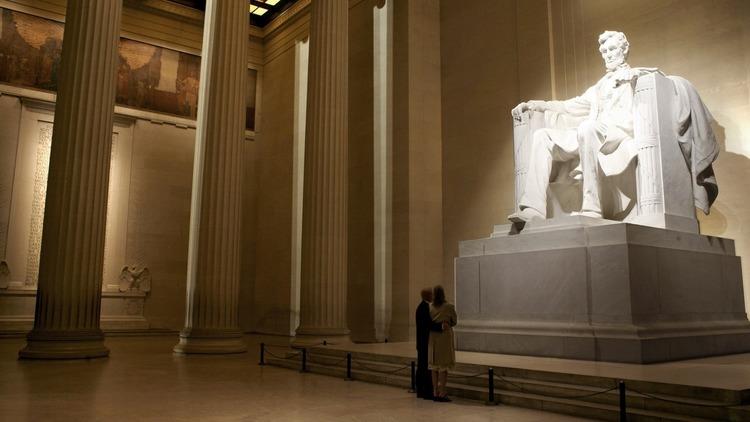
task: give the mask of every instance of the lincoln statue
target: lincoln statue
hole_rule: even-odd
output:
[[[513,117],[519,119],[522,114],[529,111],[544,113],[549,126],[537,130],[532,134],[528,165],[528,171],[516,212],[509,217],[510,221],[518,222],[547,218],[547,193],[554,165],[561,163],[571,179],[581,184],[582,199],[581,209],[574,214],[602,218],[601,177],[621,174],[638,154],[634,141],[633,102],[635,82],[640,75],[658,71],[651,68],[631,68],[626,61],[629,53],[629,44],[623,32],[607,31],[598,36],[599,49],[606,68],[606,74],[593,86],[589,88],[580,96],[564,101],[530,101],[521,103],[512,110]]]

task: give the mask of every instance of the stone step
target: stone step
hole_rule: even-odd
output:
[[[550,375],[541,371],[515,370],[512,368],[495,368],[495,373],[501,375],[503,379],[495,379],[495,399],[506,404],[606,420],[619,420],[619,395],[617,390],[591,397],[576,397],[595,393],[615,386],[615,380],[604,377],[583,377],[572,375],[572,382],[562,374]],[[728,402],[715,400],[726,399],[737,395],[701,389],[679,388],[687,386],[653,385],[631,381],[640,391],[670,401],[658,400],[628,390],[628,411],[631,421],[750,421],[750,406],[726,407],[716,407]],[[352,377],[357,380],[406,388],[410,386],[410,359],[405,357],[354,352],[352,356]],[[449,391],[453,396],[483,401],[487,401],[487,366],[467,364],[458,364],[449,379]],[[308,351],[307,367],[310,372],[344,378],[346,373],[346,351],[326,348],[315,348]],[[281,359],[267,355],[266,360],[268,364],[299,370],[301,366],[299,352],[288,352],[285,357],[277,352]],[[681,396],[668,395],[665,391],[679,391]],[[383,374],[399,370],[396,374]],[[626,385],[632,383],[626,380]]]
[[[726,405],[740,403],[750,403],[750,391],[743,391],[685,385],[672,384],[625,379],[627,385],[636,390],[661,397],[661,396],[670,397],[676,400],[689,399],[696,399],[703,404],[717,404]],[[518,379],[557,383],[568,386],[582,386],[602,389],[613,387],[616,381],[612,377],[602,376],[594,376],[506,367],[494,367],[495,374],[508,379]],[[371,353],[353,352],[352,356],[354,360],[376,361],[400,365],[409,364],[414,358],[392,355],[380,355]],[[454,373],[473,374],[482,371],[487,372],[487,366],[457,362]],[[336,349],[319,347],[311,350],[310,353],[338,357],[345,357],[346,351]]]
[[[568,399],[550,398],[542,395],[525,393],[500,389],[496,389],[495,394],[496,402],[504,404],[603,420],[618,421],[619,411],[617,406],[599,404]],[[651,422],[659,421],[705,422],[717,420],[675,415],[671,415],[667,413],[640,409],[629,409],[629,420],[636,422],[645,421]],[[400,375],[386,375],[371,371],[352,369],[352,376],[354,380],[407,388],[411,385],[409,377]],[[488,398],[486,388],[482,388],[449,382],[448,389],[451,396],[486,402]],[[307,366],[309,372],[319,374],[343,378],[345,374],[345,368],[333,367],[310,362]],[[299,370],[300,365],[299,361],[272,359],[267,360],[267,364]]]

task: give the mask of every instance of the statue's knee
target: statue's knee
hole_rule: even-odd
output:
[[[550,149],[551,139],[549,135],[544,128],[539,130],[535,131],[533,137],[533,145],[538,148],[543,148]]]
[[[577,132],[577,137],[579,144],[593,144],[597,143],[598,139],[598,135],[597,126],[596,122],[591,120],[586,120],[578,127]]]

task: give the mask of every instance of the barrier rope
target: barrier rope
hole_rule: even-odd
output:
[[[521,392],[559,399],[580,399],[589,398],[612,392],[618,390],[618,386],[603,390],[584,394],[572,395],[558,395],[536,392],[528,389],[498,374],[493,372],[493,377],[512,386]],[[713,408],[726,408],[742,406],[742,403],[722,404],[714,404],[690,402],[661,397],[653,394],[643,392],[628,386],[627,389],[642,396],[655,400],[680,405]],[[366,365],[353,359],[352,358],[351,363],[365,370],[389,376],[394,375],[406,369],[410,368],[411,363],[393,370],[385,371]],[[296,352],[287,356],[279,356],[267,349],[271,347],[291,349],[290,345],[282,345],[264,344],[264,348],[267,353],[273,357],[283,360],[295,359],[303,353],[301,352]],[[448,375],[449,380],[464,380],[481,377],[486,374],[484,371],[469,375]],[[333,363],[324,365],[337,367],[346,361],[347,356]],[[325,343],[319,343],[310,346],[313,347],[327,344]]]
[[[352,364],[369,371],[387,375],[393,375],[406,369],[410,368],[410,364],[390,371],[383,371],[361,363],[352,359]],[[265,352],[277,359],[285,360],[294,359],[301,355],[301,352],[297,352],[289,356],[283,357],[273,353],[267,347],[272,347],[290,349],[290,346],[265,344]],[[338,367],[348,359],[345,357],[333,363],[315,362],[316,363],[322,363],[328,366]],[[313,363],[313,355],[309,355],[308,362]],[[321,346],[324,343],[320,343]]]
[[[290,344],[273,344],[263,343],[266,348],[268,347],[272,347],[288,349],[294,349],[294,347]],[[319,342],[321,343],[310,344],[312,345],[306,345],[305,348],[317,347],[319,346],[328,345],[328,344],[324,342]]]
[[[263,348],[264,352],[275,358],[283,360],[288,360],[296,358],[302,354],[301,350],[284,357],[277,355],[268,349],[272,347],[276,348],[290,350],[288,349],[295,350],[292,346],[288,344],[287,345],[271,344],[262,343]],[[325,342],[320,343],[316,343],[311,345],[305,348],[311,347],[315,347],[328,344]],[[335,365],[337,365],[341,362],[339,362]]]
[[[475,374],[469,375],[454,375],[449,373],[448,375],[448,379],[451,380],[462,380],[480,377],[481,376],[486,375],[486,372],[480,372]]]
[[[333,366],[337,367],[342,363],[346,361],[347,359],[345,356],[344,358],[337,361],[331,364],[326,363],[319,361],[317,361],[317,362],[311,359],[310,358],[310,362],[317,363],[321,363],[326,365],[327,366]]]
[[[269,350],[266,350],[266,354],[267,353],[273,357],[283,360],[287,360],[295,358],[300,355],[301,355],[301,352],[297,352],[285,357],[280,356],[275,354]]]
[[[355,364],[361,368],[369,371],[388,375],[394,375],[399,372],[404,370],[410,368],[411,364],[389,371],[381,371],[381,370],[370,367],[354,360],[352,360],[352,364]]]
[[[504,382],[514,387],[520,391],[531,394],[542,395],[546,397],[562,399],[577,399],[588,398],[608,393],[613,391],[618,390],[618,386],[608,389],[600,391],[578,395],[556,395],[544,393],[535,392],[527,389],[507,379],[500,375],[496,374],[494,376]]]
[[[726,408],[733,407],[742,406],[742,403],[730,404],[715,404],[697,403],[677,400],[660,397],[647,393],[645,393],[628,386],[627,388],[632,391],[645,397],[669,403],[682,405],[703,407],[714,408]]]

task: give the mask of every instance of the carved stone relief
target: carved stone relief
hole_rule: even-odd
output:
[[[110,160],[109,182],[108,189],[108,201],[105,231],[104,254],[105,265],[103,269],[103,279],[102,288],[106,290],[110,281],[115,279],[115,274],[110,274],[112,265],[105,264],[112,259],[112,241],[114,240],[113,207],[118,205],[116,198],[112,198],[115,186],[117,182],[118,152],[118,137],[117,133],[113,133],[112,140]]]
[[[53,128],[53,105],[47,102],[30,100],[23,97],[18,132],[18,144],[13,162],[11,186],[6,187],[9,192],[7,248],[0,251],[0,297],[3,301],[0,314],[0,330],[27,330],[32,328],[38,281],[45,206]],[[150,289],[151,276],[137,253],[126,259],[127,222],[129,210],[130,172],[132,156],[132,141],[134,121],[122,117],[114,121],[105,236],[101,322],[102,329],[149,329],[149,324],[143,314],[146,298]],[[123,268],[123,264],[130,262],[135,265]]]
[[[123,266],[120,276],[119,292],[137,291],[145,293],[149,292],[151,288],[151,277],[150,272],[147,267],[143,267],[135,265]]]
[[[25,285],[30,286],[35,286],[38,281],[38,276],[41,244],[42,238],[43,224],[50,156],[53,124],[52,123],[39,121],[39,126],[38,145],[36,153],[36,163],[34,172],[33,193],[31,211],[27,258]]]

